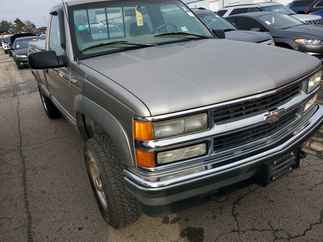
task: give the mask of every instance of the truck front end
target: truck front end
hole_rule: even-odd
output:
[[[271,91],[231,101],[187,111],[154,117],[144,118],[138,118],[134,123],[134,133],[137,167],[125,170],[125,179],[130,192],[143,204],[150,207],[157,207],[166,205],[195,196],[205,194],[226,186],[252,178],[262,184],[267,184],[275,180],[298,167],[302,156],[302,146],[312,133],[322,125],[323,106],[317,105],[316,101],[321,79],[321,71],[317,71],[289,84]]]

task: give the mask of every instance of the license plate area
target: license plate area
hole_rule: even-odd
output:
[[[260,173],[258,173],[257,178],[258,183],[261,185],[267,185],[288,174],[297,166],[297,160],[295,155],[292,151],[291,153],[285,154],[270,161],[262,168]]]

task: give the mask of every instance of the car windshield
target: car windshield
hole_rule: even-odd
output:
[[[214,13],[202,13],[196,12],[197,16],[207,25],[209,29],[223,30],[226,31],[230,30],[234,30],[236,29],[231,23],[219,16]]]
[[[260,17],[259,18],[262,23],[266,26],[270,28],[277,29],[285,29],[296,26],[301,25],[303,25],[303,22],[291,16],[283,14],[268,14]]]
[[[72,19],[74,28],[76,43],[79,51],[82,56],[91,55],[104,54],[110,51],[112,52],[125,50],[129,48],[139,48],[179,41],[207,38],[211,38],[212,34],[209,31],[182,2],[175,0],[158,0],[154,1],[148,0],[139,0],[135,1],[121,1],[120,2],[112,1],[102,2],[99,6],[91,4],[83,5],[79,5],[72,8]]]
[[[29,43],[34,40],[31,38],[27,38],[29,39],[18,39],[16,40],[14,45],[15,49],[24,49],[29,47]]]
[[[261,7],[263,11],[270,12],[276,12],[285,14],[290,15],[292,15],[296,13],[287,7],[283,5],[277,4],[278,5],[274,5]]]

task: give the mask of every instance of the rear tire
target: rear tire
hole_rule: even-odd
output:
[[[39,87],[39,92],[42,105],[49,119],[54,119],[52,120],[58,119],[62,117],[61,113],[50,99],[51,98],[49,98],[43,94],[42,90]]]
[[[127,191],[125,182],[123,178],[123,172],[124,168],[115,147],[108,136],[103,134],[101,135],[96,135],[87,141],[85,145],[84,152],[86,165],[90,181],[102,215],[106,222],[113,227],[117,229],[125,227],[130,224],[134,223],[141,215],[141,210],[138,201]]]

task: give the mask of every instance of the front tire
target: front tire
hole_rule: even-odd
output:
[[[19,70],[23,68],[21,63],[20,62],[16,62],[16,65]]]
[[[125,182],[123,178],[123,171],[124,167],[117,154],[115,146],[114,146],[107,135],[95,135],[95,137],[88,140],[85,145],[84,152],[86,165],[90,181],[102,215],[106,222],[113,227],[117,229],[125,227],[128,225],[133,223],[140,217],[141,213],[140,207],[138,201],[127,191]]]
[[[49,119],[58,119],[62,117],[61,113],[50,99],[46,96],[45,95],[39,87],[39,92],[42,105]]]

